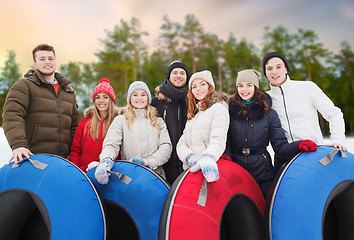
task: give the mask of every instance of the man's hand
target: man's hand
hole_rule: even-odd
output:
[[[25,157],[29,158],[31,154],[32,155],[34,154],[28,149],[24,147],[20,147],[15,149],[14,149],[12,153],[12,155],[8,163],[8,166],[12,161],[16,161],[14,162],[16,163],[20,160]]]
[[[326,145],[329,146],[345,151],[347,151],[347,148],[344,146],[340,144],[336,143],[333,143]]]

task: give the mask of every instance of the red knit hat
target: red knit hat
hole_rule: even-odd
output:
[[[99,83],[96,87],[93,92],[92,99],[93,103],[95,99],[95,96],[99,93],[105,93],[111,97],[114,103],[116,103],[116,99],[114,91],[110,83],[109,79],[108,79],[104,77],[99,81]]]

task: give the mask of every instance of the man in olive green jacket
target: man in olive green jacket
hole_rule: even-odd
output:
[[[66,158],[69,154],[70,148],[75,131],[78,124],[78,112],[75,93],[73,89],[69,86],[69,81],[58,73],[55,72],[56,65],[55,58],[55,52],[53,47],[45,44],[41,44],[32,51],[35,70],[29,70],[24,77],[15,82],[9,91],[3,109],[3,129],[9,144],[13,152],[9,162],[13,161],[17,161],[32,154],[47,153],[54,154]]]

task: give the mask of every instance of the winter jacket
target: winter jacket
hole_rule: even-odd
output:
[[[275,175],[275,173],[270,155],[266,148],[270,142],[272,144],[273,150],[285,158],[289,158],[300,152],[297,147],[298,142],[294,142],[289,145],[277,114],[272,108],[265,114],[263,104],[253,103],[248,106],[248,113],[247,117],[240,117],[239,112],[242,107],[238,104],[230,102],[229,108],[230,118],[230,124],[228,132],[227,145],[225,155],[229,156],[232,160],[240,165],[248,171],[258,183],[273,179]]]
[[[145,109],[136,109],[136,115],[135,120],[130,129],[129,130],[124,113],[116,117],[109,128],[104,141],[102,151],[100,155],[101,160],[107,157],[114,159],[118,156],[120,150],[122,160],[129,160],[134,157],[140,157],[149,161],[154,171],[164,177],[164,173],[162,165],[167,162],[172,150],[172,146],[165,123],[161,118],[157,118],[160,128],[160,132],[153,126],[147,118]]]
[[[289,142],[306,139],[310,139],[318,144],[323,144],[323,138],[318,119],[318,115],[317,110],[328,121],[331,135],[330,136],[332,143],[338,143],[342,144],[345,138],[345,124],[343,119],[343,115],[340,109],[333,104],[333,103],[316,84],[310,81],[292,81],[288,76],[286,82],[279,87],[275,87],[271,86],[271,90],[269,92],[273,102],[273,109],[278,113],[281,123]]]
[[[183,164],[183,168],[187,169],[189,166],[186,159],[191,153],[211,155],[216,161],[220,158],[224,151],[226,146],[227,133],[229,125],[228,101],[228,97],[225,93],[215,92],[212,96],[208,108],[203,111],[199,111],[192,119],[188,120],[182,135],[177,145],[177,153]]]
[[[94,111],[94,107],[90,107],[84,110],[84,117],[79,123],[76,130],[70,154],[70,161],[84,171],[87,169],[88,164],[94,161],[100,162],[99,155],[101,153],[104,137],[102,137],[103,124],[104,120],[100,121],[98,139],[93,139],[90,134],[90,128],[88,124],[91,120]],[[116,109],[116,117],[118,114],[118,109]]]
[[[182,135],[187,119],[187,107],[185,99],[181,100],[174,100],[163,95],[160,91],[158,86],[155,90],[155,98],[152,99],[151,105],[157,108],[159,117],[162,117],[166,124],[171,141],[172,145],[172,152],[168,162],[163,165],[167,180],[171,185],[177,177],[183,172],[182,163],[177,156],[176,147],[180,137]]]
[[[69,85],[70,81],[59,74],[55,72],[55,77],[60,85],[57,95],[53,86],[45,80],[41,73],[37,70],[30,70],[25,74],[24,78],[19,79],[11,88],[7,96],[3,111],[3,129],[12,150],[21,147],[28,148],[33,154],[44,153],[48,153],[57,155],[67,158],[70,148],[78,122],[78,112],[74,90]]]

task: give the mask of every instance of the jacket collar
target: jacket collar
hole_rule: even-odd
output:
[[[270,84],[268,85],[270,85],[270,89],[272,92],[276,91],[280,91],[280,87],[283,89],[288,87],[291,83],[292,81],[288,75],[287,74],[287,78],[285,82],[279,87],[275,87]]]
[[[49,84],[44,78],[41,72],[37,69],[32,69],[28,71],[24,76],[26,78],[39,86],[39,85],[44,84]],[[70,81],[61,75],[59,73],[55,72],[55,77],[57,80],[61,88],[63,88],[65,92],[75,92],[71,87],[69,84],[71,83]]]

